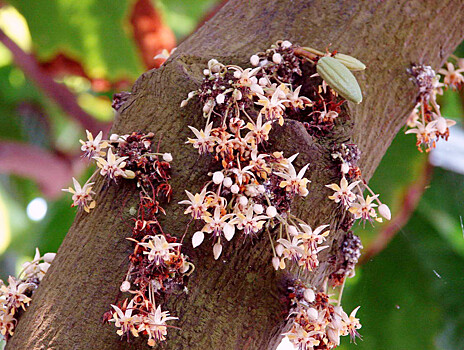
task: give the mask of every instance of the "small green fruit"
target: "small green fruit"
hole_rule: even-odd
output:
[[[349,70],[354,71],[358,71],[365,70],[366,68],[365,64],[362,63],[362,62],[355,58],[351,56],[339,53],[338,53],[333,57],[336,59],[346,66]]]
[[[326,56],[319,59],[316,68],[318,73],[329,86],[347,100],[359,104],[362,100],[362,93],[355,77],[345,65],[341,63],[335,58]]]

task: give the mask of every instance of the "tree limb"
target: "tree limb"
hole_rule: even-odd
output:
[[[246,64],[250,55],[267,48],[276,40],[283,39],[322,50],[331,42],[333,48],[358,58],[368,66],[367,72],[357,75],[364,95],[364,102],[358,106],[348,105],[352,122],[341,126],[336,136],[337,140],[357,143],[363,153],[360,166],[366,179],[371,176],[393,138],[405,121],[415,102],[417,90],[406,72],[412,63],[426,63],[437,69],[463,38],[464,19],[461,15],[464,5],[461,1],[416,0],[404,1],[306,0],[253,2],[242,0],[231,0],[213,18],[182,44],[164,66],[141,76],[134,86],[132,93],[115,122],[114,132],[151,131],[162,137],[161,150],[173,153],[173,180],[174,196],[162,224],[169,232],[181,235],[188,220],[177,202],[184,198],[183,190],[198,191],[203,184],[209,164],[184,142],[190,134],[188,124],[199,128],[204,122],[197,102],[182,110],[178,107],[189,91],[197,88],[202,76],[201,72],[209,59],[213,57],[226,64]],[[127,228],[122,219],[127,218],[132,201],[121,209],[122,200],[132,198],[134,191],[128,184],[104,189],[100,180],[97,207],[90,215],[78,214],[50,269],[36,293],[29,309],[24,315],[6,349],[145,349],[144,340],[139,339],[129,344],[120,341],[113,328],[101,323],[101,316],[115,300],[126,268],[130,244],[126,242]],[[274,271],[270,265],[271,253],[267,240],[245,241],[236,237],[226,248],[220,261],[214,261],[209,247],[205,244],[195,250],[187,243],[184,248],[197,267],[188,284],[189,293],[171,297],[166,306],[179,320],[181,331],[171,330],[164,349],[276,349],[287,314],[281,301],[286,275]],[[320,267],[308,278],[317,289],[332,269],[328,259],[338,247],[340,214],[327,197],[329,191],[323,186],[336,180],[336,174],[328,170],[330,162],[329,142],[312,139],[298,122],[289,122],[277,135],[273,147],[289,152],[298,150],[301,156],[300,163],[311,161],[311,190],[306,200],[294,209],[312,225],[331,223],[332,233],[329,240],[333,248],[322,255]]]

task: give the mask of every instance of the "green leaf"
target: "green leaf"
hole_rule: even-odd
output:
[[[344,349],[439,349],[452,350],[464,348],[464,340],[461,333],[464,328],[464,313],[460,312],[464,303],[464,287],[463,268],[464,264],[463,243],[463,233],[459,217],[464,215],[462,196],[464,189],[464,176],[436,168],[434,172],[433,180],[410,221],[396,236],[387,248],[359,269],[360,276],[346,287],[343,304],[348,311],[361,304],[358,314],[363,325],[361,332],[365,339],[356,346],[344,345]]]
[[[142,65],[138,57],[134,43],[131,36],[128,20],[128,16],[130,1],[126,0],[115,1],[109,0],[82,0],[78,1],[56,0],[12,0],[11,4],[26,18],[34,45],[34,50],[41,60],[48,60],[58,53],[62,52],[81,62],[89,75],[95,78],[107,78],[113,80],[125,78],[136,78],[143,70]]]
[[[434,229],[450,246],[453,250],[464,258],[464,242],[463,231],[461,225],[461,217],[464,221],[464,176],[435,167],[434,172],[433,180],[423,197],[418,207],[417,211],[425,217],[434,218],[430,222]]]
[[[347,287],[342,303],[344,309],[349,312],[360,304],[361,307],[357,314],[363,326],[359,331],[363,337],[363,341],[358,341],[356,346],[347,344],[348,339],[343,339],[344,348],[361,350],[366,349],[386,350],[397,349],[434,349],[434,338],[437,334],[441,316],[436,302],[432,296],[431,283],[435,277],[432,271],[426,271],[422,263],[418,258],[415,251],[415,244],[403,235],[399,235],[382,253],[360,269],[361,275],[356,284]],[[427,329],[427,332],[419,332],[418,329]]]
[[[197,0],[193,1],[177,0],[158,0],[157,3],[158,7],[162,12],[167,23],[179,39],[191,34],[198,25],[200,20],[204,18],[207,11],[220,1],[216,0]]]

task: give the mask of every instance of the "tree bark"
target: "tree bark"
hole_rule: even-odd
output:
[[[197,191],[201,189],[209,164],[184,142],[191,135],[187,126],[203,127],[199,103],[193,102],[183,109],[178,107],[189,91],[199,87],[202,71],[210,57],[224,63],[246,65],[251,54],[264,50],[277,40],[286,39],[294,43],[323,50],[331,43],[331,48],[358,58],[367,65],[368,70],[356,74],[365,99],[360,105],[347,104],[350,122],[340,126],[336,135],[338,142],[355,142],[362,152],[360,164],[364,177],[370,178],[396,133],[401,128],[414,105],[418,90],[405,70],[413,63],[423,63],[438,69],[462,39],[464,31],[464,2],[456,0],[363,1],[351,0],[299,0],[289,1],[275,0],[259,1],[231,0],[209,21],[183,43],[163,67],[148,72],[140,77],[114,123],[113,132],[121,134],[137,131],[151,131],[161,138],[161,151],[173,153],[173,201],[166,207],[167,215],[162,220],[165,231],[181,236],[189,219],[177,203],[185,197],[184,190]],[[74,223],[59,250],[57,257],[36,293],[30,306],[21,319],[6,349],[149,349],[144,338],[129,343],[120,340],[113,326],[101,324],[102,315],[116,299],[119,287],[127,268],[131,244],[125,239],[130,233],[129,208],[135,204],[135,189],[127,184],[106,188],[101,180],[97,184],[97,207],[90,214],[78,213]],[[253,241],[236,237],[226,246],[219,261],[214,261],[210,246],[205,243],[194,251],[190,245],[191,231],[183,248],[197,267],[188,284],[189,292],[171,296],[165,306],[180,320],[174,324],[182,330],[170,329],[164,349],[276,349],[287,316],[283,299],[286,274],[274,272],[270,263],[272,254],[266,235]],[[338,180],[336,174],[329,170],[330,161],[329,140],[316,140],[310,137],[299,122],[290,121],[278,133],[273,143],[273,148],[284,150],[285,154],[300,151],[299,166],[311,161],[310,194],[294,210],[312,225],[331,223],[332,232],[329,239],[332,249],[321,256],[321,266],[307,278],[317,288],[332,271],[328,259],[338,247],[340,213],[327,197],[330,191],[323,186]]]

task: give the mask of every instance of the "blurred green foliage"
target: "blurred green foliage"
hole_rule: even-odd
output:
[[[58,52],[62,52],[82,63],[92,77],[105,78],[112,80],[128,77],[135,78],[140,74],[143,68],[140,60],[137,55],[136,50],[127,21],[128,12],[131,1],[123,0],[116,1],[110,0],[82,0],[78,1],[58,0],[53,1],[45,0],[11,0],[10,2],[26,19],[32,38],[34,51],[42,61],[50,59]]]
[[[344,307],[350,310],[361,304],[361,308],[357,313],[363,324],[361,331],[364,341],[359,341],[357,346],[346,346],[342,348],[359,349],[438,349],[455,350],[464,348],[464,339],[461,334],[464,327],[464,296],[462,292],[464,288],[464,254],[462,247],[464,239],[460,219],[463,215],[463,206],[464,176],[436,168],[429,188],[425,193],[417,209],[405,227],[403,227],[387,248],[358,270],[358,276],[348,284],[344,297]],[[441,225],[441,217],[447,217],[447,225]]]
[[[439,168],[434,168],[430,183],[406,226],[398,228],[399,232],[384,250],[357,269],[357,276],[347,282],[343,298],[344,309],[349,311],[361,304],[357,314],[363,325],[360,331],[364,339],[354,344],[343,343],[340,349],[374,349],[378,350],[403,349],[440,349],[447,350],[464,349],[464,339],[462,335],[464,323],[464,231],[461,222],[464,212],[464,176]],[[421,173],[427,160],[425,154],[420,154],[415,147],[415,138],[399,132],[386,154],[369,184],[374,191],[381,194],[380,198],[392,206],[393,216],[401,209],[401,201],[407,188]],[[445,116],[462,118],[462,106],[458,94],[448,91],[442,99],[442,111]],[[369,225],[355,227],[355,231],[361,238],[366,248],[388,222],[374,227]]]
[[[348,281],[343,300],[347,312],[361,305],[358,315],[361,319],[363,340],[354,345],[343,339],[341,349],[464,349],[464,310],[464,241],[462,228],[464,176],[436,168],[429,186],[409,222],[383,251],[359,268],[356,277]],[[56,0],[11,0],[12,4],[26,21],[25,31],[31,38],[24,37],[23,42],[31,40],[33,53],[41,60],[48,60],[60,51],[80,62],[91,78],[103,78],[113,82],[122,79],[135,80],[144,70],[132,37],[128,18],[133,1],[87,0],[76,1]],[[78,138],[84,138],[84,131],[29,81],[14,64],[8,52],[0,44],[0,140],[14,140],[33,144],[54,152],[77,153],[79,148]],[[7,248],[0,256],[0,278],[5,279],[8,274],[15,274],[18,264],[34,254],[34,249],[37,245],[41,252],[57,251],[76,214],[67,195],[48,201],[48,210],[44,220],[32,222],[26,215],[27,204],[34,198],[44,196],[33,181],[7,174],[0,174],[0,214],[6,214],[3,224],[8,224],[6,236],[0,237]],[[402,210],[402,198],[409,187],[421,175],[428,158],[416,150],[414,136],[399,132],[369,184],[392,209],[393,215]],[[179,40],[190,33],[217,0],[186,1],[178,0],[160,0],[155,4]],[[82,106],[92,106],[87,111],[101,121],[111,119],[110,97],[115,91],[96,92],[85,78],[72,76],[61,79],[76,95]],[[447,92],[442,99],[443,114],[460,118],[464,110],[458,94]],[[379,233],[384,226],[371,227],[358,225],[355,232],[362,237],[365,248]],[[464,57],[464,50],[462,45],[457,54]],[[7,4],[0,11],[12,10]],[[87,174],[79,174],[85,179]]]

